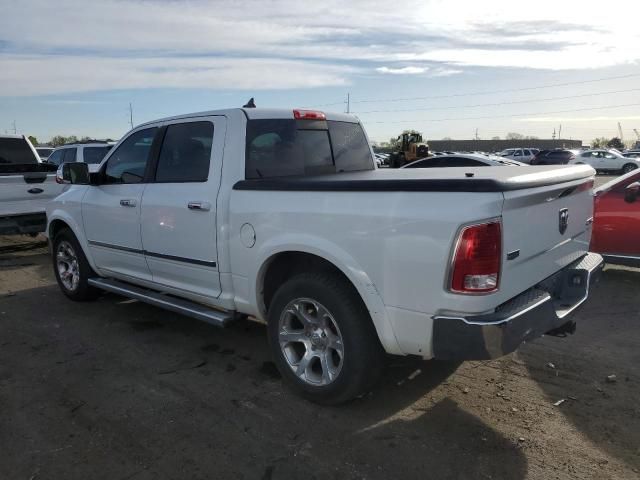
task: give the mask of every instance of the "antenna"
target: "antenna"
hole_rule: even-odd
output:
[[[130,101],[129,105],[130,115],[130,126],[132,130],[133,128],[133,115],[132,104]]]

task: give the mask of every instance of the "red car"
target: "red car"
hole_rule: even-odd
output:
[[[640,170],[635,170],[619,177],[603,185],[595,190],[594,217],[593,231],[590,250],[602,254],[608,262],[633,266],[640,266]]]

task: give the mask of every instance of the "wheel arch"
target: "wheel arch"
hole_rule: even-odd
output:
[[[349,256],[345,253],[329,254],[327,249],[323,250],[306,246],[297,245],[275,249],[264,256],[256,275],[255,290],[255,299],[257,308],[261,317],[266,319],[269,303],[277,289],[281,285],[289,278],[297,273],[308,271],[327,271],[332,272],[344,278],[354,289],[368,311],[372,322],[384,349],[389,353],[402,354],[391,325],[386,313],[383,301],[375,285],[363,269]]]
[[[90,252],[89,246],[82,229],[73,218],[73,217],[62,211],[53,211],[49,217],[46,233],[51,247],[53,249],[53,242],[56,234],[60,231],[65,228],[69,229],[73,234],[80,245],[87,260],[94,271],[97,271],[97,269]]]

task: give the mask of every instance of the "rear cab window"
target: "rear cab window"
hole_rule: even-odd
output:
[[[367,139],[360,124],[341,121],[278,119],[255,119],[247,121],[245,179],[326,174],[367,170],[374,170],[375,166]]]
[[[21,138],[0,138],[0,165],[38,164],[39,160],[34,153],[25,139]]]

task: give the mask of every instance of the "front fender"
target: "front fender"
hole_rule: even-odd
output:
[[[388,353],[403,355],[389,319],[382,299],[375,285],[362,266],[357,263],[353,257],[337,245],[324,238],[320,238],[304,234],[284,234],[269,239],[259,247],[257,264],[258,268],[254,273],[255,282],[251,286],[250,296],[255,299],[255,305],[262,305],[260,294],[260,285],[271,259],[279,253],[292,252],[299,252],[311,254],[329,261],[347,277],[355,287],[367,307],[382,345]],[[260,312],[263,316],[266,312]]]
[[[45,234],[46,234],[50,241],[54,240],[50,238],[50,228],[52,223],[57,220],[65,223],[72,231],[79,243],[87,260],[94,271],[98,271],[87,242],[81,223],[81,215],[77,218],[66,210],[64,210],[54,206],[53,208],[47,210],[47,226]]]

